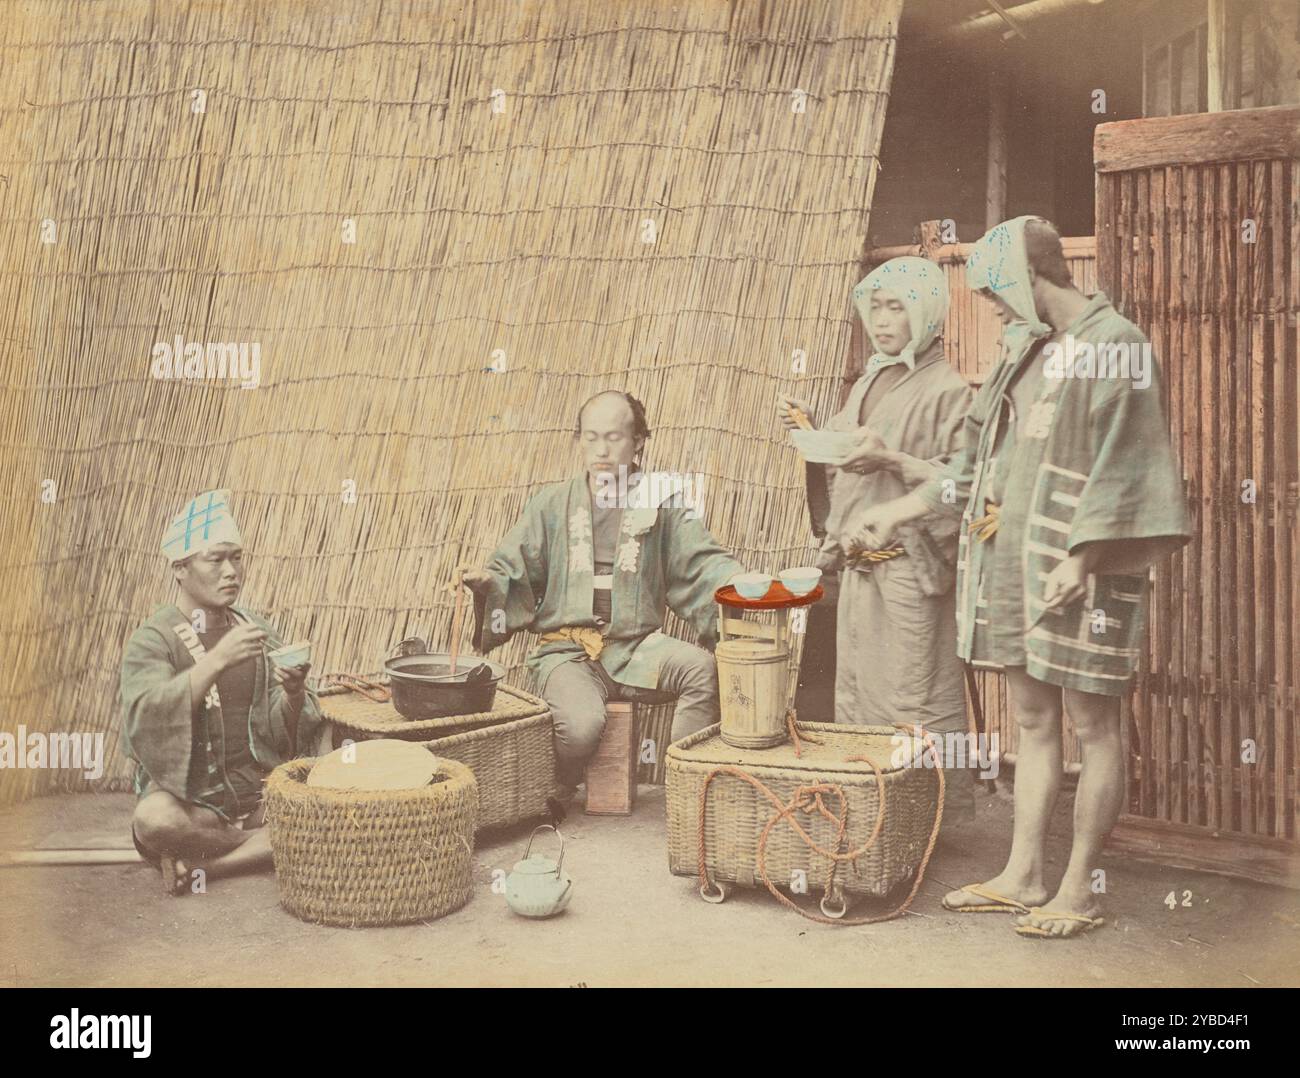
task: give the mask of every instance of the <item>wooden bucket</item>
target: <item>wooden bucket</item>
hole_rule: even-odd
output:
[[[715,652],[719,680],[721,723],[720,736],[727,745],[743,748],[770,748],[787,740],[785,720],[789,666],[789,650],[784,644],[768,640],[743,638],[720,641]]]

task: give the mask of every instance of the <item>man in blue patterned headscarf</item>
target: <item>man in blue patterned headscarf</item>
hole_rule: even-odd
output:
[[[945,509],[962,515],[963,529],[958,571],[958,650],[972,664],[1005,671],[1019,730],[1014,834],[1007,865],[996,878],[949,893],[943,903],[953,911],[1021,911],[1020,934],[1038,938],[1065,938],[1103,923],[1093,880],[1105,838],[1117,819],[1123,797],[1120,701],[1136,671],[1142,646],[1147,569],[1191,537],[1181,477],[1163,408],[1160,378],[1146,338],[1099,293],[1088,297],[1073,286],[1058,233],[1042,218],[1022,217],[996,226],[978,242],[968,261],[968,283],[995,305],[1006,327],[1002,360],[990,374],[969,409],[961,449],[938,477],[896,502],[876,507],[861,523],[856,542],[876,550],[907,520]],[[1061,786],[1062,712],[1068,712],[1081,745],[1082,764],[1075,804],[1073,848],[1060,886],[1049,902],[1044,879],[1047,827]],[[1118,357],[1139,359],[1142,377],[1131,364],[1112,363]]]
[[[166,528],[160,545],[177,581],[177,601],[159,607],[130,637],[123,656],[120,681],[125,749],[136,765],[135,784],[138,800],[131,827],[140,854],[161,869],[167,894],[185,894],[203,870],[204,880],[270,866],[269,837],[261,827],[263,779],[280,762],[314,752],[322,721],[317,699],[306,683],[308,664],[284,668],[267,655],[283,644],[271,624],[237,603],[244,579],[243,540],[232,514],[230,490],[213,490],[194,497]]]
[[[917,724],[936,734],[966,734],[967,726],[962,665],[956,653],[953,583],[957,540],[956,522],[939,513],[907,525],[898,536],[904,555],[876,564],[849,559],[849,543],[861,514],[873,506],[898,498],[933,476],[958,446],[962,421],[972,392],[946,360],[940,338],[949,305],[944,270],[927,259],[903,256],[880,265],[853,289],[853,298],[873,350],[843,409],[828,420],[825,429],[853,434],[856,448],[838,465],[827,468],[831,504],[819,563],[824,571],[840,572],[836,627],[835,721],[873,725]],[[951,768],[947,773],[946,812],[973,812],[973,776],[968,768]],[[809,414],[807,403],[783,397],[779,413],[789,426],[791,404]]]

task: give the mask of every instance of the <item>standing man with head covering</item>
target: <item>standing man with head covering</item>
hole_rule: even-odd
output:
[[[957,657],[953,584],[958,522],[940,513],[916,520],[898,531],[903,555],[876,564],[849,559],[849,542],[864,511],[897,498],[933,477],[959,445],[963,419],[971,397],[969,385],[946,361],[940,336],[947,312],[948,292],[942,269],[926,259],[906,256],[883,263],[853,289],[853,298],[874,350],[843,409],[829,419],[825,429],[857,433],[857,448],[842,465],[830,468],[830,509],[819,563],[824,570],[842,570],[837,611],[836,721],[873,725],[919,725],[934,733],[964,733],[968,730],[961,660]],[[946,772],[949,808],[973,810],[973,775],[964,766]],[[807,403],[783,395],[777,412],[787,427],[794,427],[790,407],[809,413]]]
[[[876,507],[860,524],[857,544],[879,550],[910,519],[940,511],[963,514],[958,574],[958,649],[974,665],[1005,670],[1019,730],[1013,841],[1006,867],[996,878],[949,893],[943,903],[952,910],[1022,912],[1018,932],[1038,938],[1068,937],[1103,923],[1092,881],[1106,836],[1117,819],[1124,792],[1119,702],[1136,672],[1142,640],[1148,568],[1191,537],[1181,478],[1164,412],[1159,369],[1140,330],[1116,311],[1102,292],[1086,297],[1073,286],[1057,230],[1041,218],[1021,217],[994,227],[976,245],[967,263],[968,284],[996,306],[1005,327],[1003,356],[968,410],[961,451],[939,477],[896,502]],[[1047,830],[1062,778],[1062,710],[1071,718],[1083,752],[1074,813],[1074,841],[1064,877],[1051,901],[1044,879]]]
[[[255,614],[235,605],[244,581],[243,542],[230,510],[229,490],[201,493],[170,523],[160,544],[178,585],[177,602],[159,607],[128,641],[120,670],[126,754],[136,762],[135,788],[139,798],[133,818],[133,839],[141,855],[161,869],[168,894],[183,894],[191,885],[190,871],[201,868],[208,878],[269,866],[270,844],[262,823],[262,783],[276,765],[314,750],[321,724],[320,707],[305,682],[309,664],[281,669],[266,654],[283,645],[272,626]]]

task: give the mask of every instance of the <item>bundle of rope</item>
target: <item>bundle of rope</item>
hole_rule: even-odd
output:
[[[1000,519],[1000,505],[990,502],[985,502],[985,515],[977,519],[969,526],[969,530],[980,542],[984,542],[993,537],[998,530]]]
[[[872,551],[861,551],[851,554],[846,557],[847,564],[853,567],[870,571],[876,564],[896,558],[905,554],[905,548],[900,545],[889,548]]]
[[[865,762],[875,775],[878,794],[877,817],[870,835],[857,850],[844,850],[848,824],[848,800],[841,785],[829,782],[817,782],[798,787],[789,801],[785,803],[771,788],[739,766],[723,764],[709,771],[701,790],[698,812],[698,875],[701,895],[708,901],[721,902],[722,892],[709,877],[706,835],[706,817],[709,788],[716,777],[727,774],[751,785],[773,806],[774,812],[759,836],[756,857],[758,873],[768,891],[782,904],[806,919],[822,924],[852,926],[884,922],[899,917],[908,910],[920,888],[938,836],[943,815],[944,777],[938,752],[928,733],[920,726],[910,726],[911,732],[922,740],[934,758],[938,785],[935,821],[909,893],[898,907],[884,914],[848,919],[809,912],[778,890],[766,871],[766,849],[774,827],[786,820],[810,850],[827,859],[828,867],[822,909],[836,891],[836,876],[841,864],[851,865],[873,848],[883,829],[886,817],[886,787],[879,766],[867,756],[855,755],[845,757],[845,762]],[[801,826],[796,813],[816,813],[835,827],[835,849],[825,849]],[[800,736],[793,707],[787,711],[787,724],[797,757],[801,755]],[[838,811],[832,812],[825,802],[828,795],[837,799]],[[804,732],[802,740],[821,744]]]
[[[337,686],[348,691],[355,692],[377,703],[387,703],[391,698],[391,690],[383,683],[362,676],[344,672],[325,674],[321,680],[321,686],[325,688]]]

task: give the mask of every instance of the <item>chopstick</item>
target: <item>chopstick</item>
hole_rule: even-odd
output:
[[[797,426],[804,430],[813,430],[814,428],[808,416],[800,409],[792,405],[786,407]]]
[[[450,673],[453,677],[457,672],[461,628],[463,616],[464,598],[463,575],[465,570],[461,567],[455,571],[455,601],[451,633],[450,650]]]

